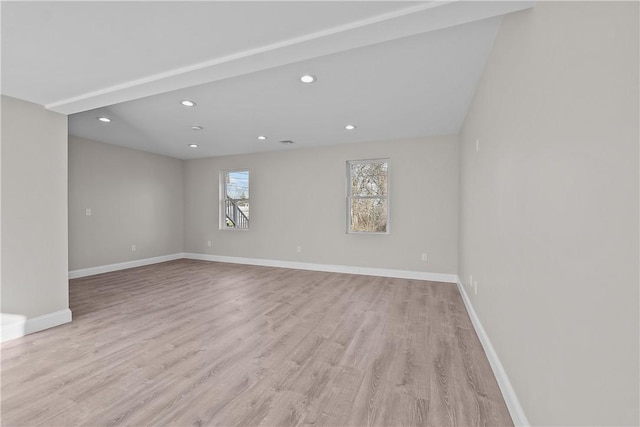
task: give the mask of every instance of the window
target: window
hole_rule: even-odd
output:
[[[388,221],[389,215],[389,159],[347,161],[347,176],[348,180],[347,191],[347,209],[348,233],[389,233]]]
[[[249,170],[234,170],[230,171],[221,171],[221,214],[220,229],[226,229],[247,230],[249,227]]]

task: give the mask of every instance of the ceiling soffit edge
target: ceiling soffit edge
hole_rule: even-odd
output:
[[[72,114],[162,93],[251,73],[330,54],[437,30],[493,17],[533,7],[534,1],[487,2],[455,1],[430,2],[373,17],[302,36],[176,69],[159,73],[135,80],[83,94],[79,96],[54,102],[46,105],[46,109],[65,114]]]

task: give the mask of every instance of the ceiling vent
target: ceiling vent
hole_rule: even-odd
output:
[[[281,140],[280,143],[287,144],[292,144],[295,142],[291,140]]]

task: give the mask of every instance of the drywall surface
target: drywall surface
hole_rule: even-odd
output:
[[[67,225],[67,116],[45,110],[42,106],[2,95],[1,157],[2,239],[2,266],[1,313],[22,315],[29,319],[69,309],[67,269],[68,262]]]
[[[183,252],[183,164],[181,160],[70,136],[69,141],[69,258],[70,270],[75,270]],[[133,244],[136,248],[135,253],[130,249]],[[87,215],[88,208],[91,214]]]
[[[512,383],[532,425],[638,425],[639,251],[638,247],[639,129],[638,2],[538,2],[533,10],[505,16],[464,126],[461,139],[460,277]],[[470,274],[479,286],[477,296],[470,286]]]
[[[413,140],[361,143],[318,148],[293,149],[289,151],[189,160],[185,162],[185,252],[252,258],[455,274],[457,270],[458,136],[444,136]],[[346,161],[372,158],[390,158],[390,233],[379,235],[346,234]],[[250,229],[246,231],[219,230],[219,174],[222,169],[250,169]],[[421,253],[427,253],[427,261],[421,261]]]

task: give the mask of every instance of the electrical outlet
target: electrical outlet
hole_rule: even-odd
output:
[[[296,248],[296,252],[299,253],[301,253],[302,249],[301,246],[297,246]]]
[[[132,252],[136,252],[137,250],[137,248],[135,244],[132,244],[131,246],[131,250]]]
[[[471,274],[469,277],[469,286],[472,287],[473,287],[473,278]]]
[[[474,281],[474,292],[477,296],[478,290],[478,286],[477,281]]]
[[[423,261],[427,261],[427,253],[422,253],[421,256],[421,260]]]
[[[210,247],[212,246],[212,242],[210,241],[211,240],[207,241],[207,246]]]
[[[86,208],[85,213],[86,216],[91,216],[92,214],[92,209],[90,208]]]
[[[476,147],[475,145],[476,152],[479,152],[480,144],[480,138],[477,138],[476,141]]]

